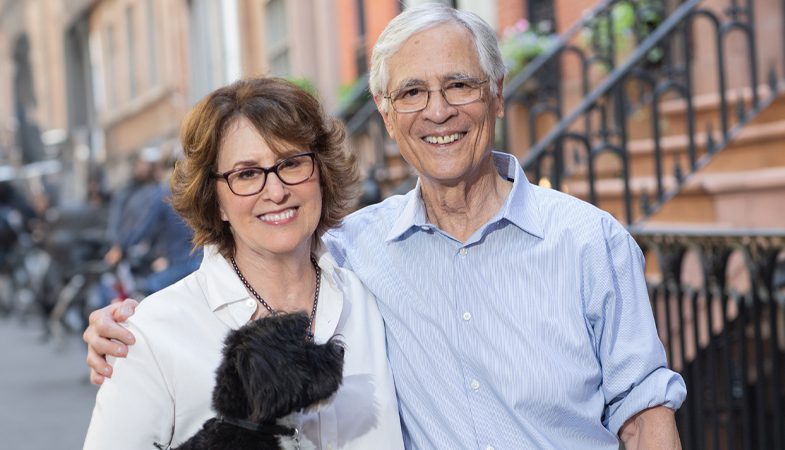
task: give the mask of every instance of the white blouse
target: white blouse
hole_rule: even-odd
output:
[[[127,358],[113,359],[114,370],[112,378],[105,380],[99,391],[84,445],[84,449],[134,449],[177,446],[195,434],[204,422],[215,415],[211,403],[215,372],[220,363],[223,340],[228,332],[247,323],[256,309],[256,300],[251,298],[230,265],[214,248],[207,246],[200,269],[179,282],[148,297],[141,303],[127,325],[136,337],[136,344],[130,347]],[[299,416],[301,432],[320,449],[403,449],[403,444],[393,380],[387,360],[383,323],[374,297],[351,271],[338,267],[329,252],[322,252],[318,261],[323,275],[318,308],[315,319],[315,341],[321,343],[338,333],[346,346],[343,384],[332,401],[318,411]]]

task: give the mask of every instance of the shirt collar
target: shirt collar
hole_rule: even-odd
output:
[[[237,327],[241,326],[249,321],[253,313],[253,309],[242,306],[243,302],[252,298],[230,264],[218,251],[217,246],[207,244],[204,248],[204,256],[199,272],[204,276],[202,285],[207,295],[207,302],[213,312],[223,308],[228,308],[229,312]],[[334,334],[337,325],[343,308],[343,300],[342,289],[343,281],[336,262],[327,250],[325,245],[320,242],[315,253],[317,263],[322,270],[322,281],[316,320],[316,342],[324,342]]]
[[[497,215],[489,221],[490,223],[504,218],[524,231],[541,239],[545,238],[540,217],[539,204],[535,195],[535,189],[529,182],[517,158],[510,154],[498,152],[493,152],[494,163],[500,175],[509,180],[514,180],[511,192]]]
[[[226,305],[250,298],[247,291],[230,264],[219,252],[217,247],[213,245],[208,245],[204,247],[203,256],[203,260],[200,267],[200,272],[203,276],[203,287],[207,294],[207,301],[211,309],[215,311]]]
[[[418,177],[415,187],[405,195],[406,198],[404,206],[397,220],[393,224],[385,239],[386,243],[398,238],[411,228],[423,226],[427,224],[425,209],[421,194],[421,182]]]
[[[544,238],[543,228],[539,216],[539,210],[533,187],[529,183],[519,162],[513,155],[494,151],[492,155],[497,170],[500,175],[508,180],[513,180],[513,187],[500,211],[488,223],[495,222],[502,219],[506,219],[527,233],[540,238]],[[393,224],[385,239],[386,243],[399,238],[413,227],[423,228],[428,226],[421,191],[421,182],[418,177],[416,186],[406,196],[405,204],[398,218]]]

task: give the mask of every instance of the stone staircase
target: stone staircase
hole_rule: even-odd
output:
[[[755,119],[744,127],[736,138],[699,171],[691,176],[679,193],[646,220],[647,225],[679,224],[732,228],[760,228],[785,226],[785,200],[785,92]],[[687,150],[689,143],[686,133],[685,101],[663,101],[659,126],[662,133],[660,144],[662,153],[661,166],[666,190],[676,185],[676,166],[683,168],[689,165]],[[646,135],[652,119],[642,111],[631,119],[629,149],[630,184],[634,205],[641,205],[641,195],[649,195],[656,191],[656,159],[654,155],[654,141]],[[609,157],[597,159],[595,175],[598,206],[622,218],[624,188],[620,175],[622,170],[618,159]],[[693,99],[696,128],[708,130],[696,133],[695,141],[699,156],[707,153],[707,142],[720,140],[719,127],[718,96],[709,94]],[[585,165],[579,165],[565,183],[564,191],[584,199],[588,197]],[[740,102],[748,109],[751,96],[749,91],[740,94],[728,92],[729,103],[736,105]],[[766,96],[770,93],[768,86],[761,86],[759,92]],[[636,217],[641,217],[641,211],[635,211]]]

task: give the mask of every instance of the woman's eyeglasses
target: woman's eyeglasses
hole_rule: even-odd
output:
[[[257,194],[264,189],[269,173],[275,173],[281,182],[287,185],[295,185],[305,182],[313,175],[315,168],[315,155],[312,151],[289,156],[270,167],[245,167],[232,170],[222,173],[216,173],[212,174],[214,178],[226,180],[230,190],[237,196],[249,196]]]

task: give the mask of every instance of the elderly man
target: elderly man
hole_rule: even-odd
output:
[[[673,412],[686,397],[682,377],[666,368],[663,346],[658,340],[644,282],[642,253],[625,229],[608,214],[564,194],[530,185],[514,156],[492,152],[494,121],[502,115],[502,86],[504,70],[493,30],[476,15],[433,4],[406,10],[389,24],[376,43],[372,56],[371,89],[387,129],[419,176],[418,185],[409,193],[360,210],[324,238],[339,263],[354,270],[377,297],[386,327],[388,352],[396,386],[408,449],[618,449],[620,438],[627,448],[680,448]],[[129,343],[134,339],[112,321],[130,315],[134,302],[96,312],[85,335],[96,382],[112,373],[102,354],[125,354],[126,346],[110,342],[105,336]]]

